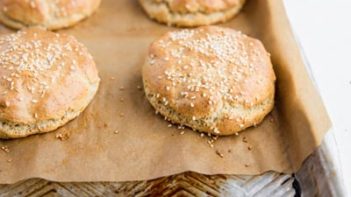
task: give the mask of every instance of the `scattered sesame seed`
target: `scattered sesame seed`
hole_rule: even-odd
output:
[[[124,117],[125,116],[124,113],[120,113],[120,117]]]
[[[272,124],[274,122],[274,118],[271,116],[269,119],[269,120]]]
[[[115,129],[114,134],[118,134],[119,132],[120,131],[116,130]]]
[[[248,150],[250,151],[254,148],[252,146],[248,146]]]
[[[247,138],[244,136],[242,139],[242,140],[244,143],[248,143]]]
[[[177,125],[179,126],[176,128],[180,130],[185,129],[185,127],[181,125]]]
[[[168,124],[168,127],[171,128],[172,126],[172,124]]]
[[[219,157],[223,158],[225,156],[217,150],[216,149],[216,153]]]
[[[194,107],[194,103],[190,103],[190,105],[193,109]]]
[[[9,153],[10,151],[8,147],[9,146],[2,146],[1,148],[4,152]]]
[[[56,139],[60,139],[58,140],[63,141],[69,139],[69,137],[70,137],[68,133],[57,133],[56,135]]]
[[[124,86],[120,86],[119,90],[122,91],[126,90],[125,89]]]
[[[213,132],[214,131],[215,132],[213,133],[220,134],[220,130],[219,132],[218,128],[214,128]]]
[[[185,131],[184,130],[180,132],[180,135],[184,135]]]

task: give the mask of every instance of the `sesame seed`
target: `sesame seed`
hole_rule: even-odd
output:
[[[4,152],[9,153],[10,151],[11,150],[7,147],[9,146],[2,146],[1,148]]]
[[[118,134],[119,132],[120,131],[116,130],[115,129],[114,134]]]
[[[32,94],[35,99],[38,96],[43,96],[50,86],[46,85],[44,90],[42,85],[42,81],[47,81],[47,77],[53,75],[52,70],[60,69],[65,66],[65,61],[67,54],[67,48],[71,48],[71,45],[76,45],[76,42],[67,42],[65,46],[61,46],[60,42],[61,42],[59,34],[51,33],[47,35],[49,42],[44,42],[39,39],[33,39],[37,37],[37,31],[33,30],[23,30],[16,33],[3,36],[0,39],[0,48],[6,47],[1,51],[0,56],[1,63],[0,65],[1,69],[5,69],[9,71],[8,74],[3,75],[0,80],[2,79],[9,82],[9,90],[19,92],[16,88],[18,82],[17,81],[20,76],[25,75],[26,79],[22,85]],[[47,82],[54,83],[58,76],[54,76]],[[35,1],[31,1],[29,6],[34,7],[36,6]],[[73,63],[77,63],[76,59],[72,59]],[[76,69],[73,64],[66,67],[73,66],[72,69]],[[81,47],[75,47],[79,51]],[[65,74],[62,71],[59,75]],[[5,81],[0,81],[1,84]],[[63,61],[59,63],[58,61]]]
[[[179,64],[185,63],[177,66],[183,69],[178,69],[171,67],[165,70],[163,75],[158,78],[164,78],[170,81],[173,87],[185,87],[188,92],[198,92],[201,90],[212,92],[218,91],[226,101],[237,101],[241,97],[234,95],[233,83],[240,83],[244,81],[249,77],[251,72],[255,72],[255,66],[250,59],[251,58],[246,45],[243,40],[246,36],[238,32],[227,32],[220,29],[204,35],[202,29],[196,30],[190,29],[176,31],[168,34],[170,41],[161,40],[157,43],[166,50],[166,54],[172,58]],[[190,62],[185,62],[183,57],[185,50],[189,51],[200,57],[211,57],[210,62],[201,58],[191,60]],[[217,103],[218,98],[210,98],[207,104],[212,105]],[[171,48],[168,50],[168,43],[172,44],[176,43],[177,48]],[[186,99],[188,95],[183,92],[183,91],[179,94]],[[202,92],[201,97],[207,97],[209,96]],[[185,70],[196,71],[194,72],[184,72]],[[255,45],[251,41],[248,45]],[[197,99],[194,95],[190,99]],[[251,101],[249,104],[252,105]]]
[[[168,124],[169,129],[171,126],[172,128],[172,124]]]
[[[220,134],[220,130],[219,132],[218,128],[214,128],[213,132],[214,131],[215,132],[213,133]]]
[[[216,153],[219,157],[223,158],[225,156],[217,150],[216,149]]]
[[[176,128],[180,130],[185,129],[185,127],[181,125],[180,125]]]
[[[190,103],[190,105],[193,109],[194,107],[194,103]]]
[[[244,136],[242,140],[244,143],[248,143],[247,138]]]
[[[69,133],[57,133],[55,137],[57,138],[55,139],[60,139],[58,140],[63,141],[69,139],[70,135],[69,137]]]
[[[212,149],[214,146],[212,141],[210,140],[207,141],[207,142]]]

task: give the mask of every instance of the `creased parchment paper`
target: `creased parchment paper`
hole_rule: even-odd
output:
[[[78,118],[54,132],[15,140],[0,140],[0,146],[10,151],[0,150],[0,183],[11,183],[28,178],[37,177],[58,181],[115,181],[144,180],[189,171],[194,171],[206,174],[257,174],[271,170],[288,173],[296,171],[305,159],[320,143],[325,133],[330,128],[330,122],[317,91],[310,80],[296,43],[291,32],[281,0],[249,0],[240,14],[234,19],[222,25],[234,28],[261,40],[271,55],[277,77],[277,92],[275,109],[258,127],[249,129],[238,136],[222,137],[215,142],[214,148],[210,148],[206,137],[201,138],[199,134],[187,128],[183,136],[176,127],[169,128],[168,123],[156,114],[145,98],[143,91],[137,87],[142,86],[141,69],[149,44],[167,31],[175,29],[151,21],[144,13],[136,0],[103,0],[102,5],[96,14],[74,27],[60,32],[74,35],[80,41],[86,45],[95,58],[102,80],[98,94],[90,105]],[[0,34],[9,33],[14,31],[0,26]]]

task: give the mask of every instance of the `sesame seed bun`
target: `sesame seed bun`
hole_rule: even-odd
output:
[[[41,133],[52,131],[78,116],[86,107],[93,98],[98,88],[100,80],[98,76],[98,72],[93,59],[84,46],[71,36],[49,32],[41,29],[25,29],[16,33],[7,35],[0,37],[0,138],[15,138],[24,137],[32,134]]]
[[[193,27],[197,26],[208,25],[226,21],[234,17],[241,9],[245,2],[245,0],[179,0],[139,0],[146,13],[153,19],[159,22],[169,25],[185,27]]]
[[[101,0],[0,0],[0,21],[4,24],[10,27],[17,29],[21,29],[27,27],[39,26],[44,27],[48,29],[58,29],[68,27],[73,25],[80,21],[89,16],[99,7]]]
[[[259,40],[247,36],[232,29],[212,26],[193,29],[185,29],[168,33],[152,43],[142,71],[145,93],[152,106],[167,119],[175,123],[188,126],[199,131],[220,135],[230,135],[243,130],[248,127],[259,124],[272,109],[274,105],[275,76],[269,54]]]

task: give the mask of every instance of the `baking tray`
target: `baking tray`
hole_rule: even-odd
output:
[[[48,181],[41,179],[32,179],[9,185],[0,185],[0,197],[25,196],[29,196],[33,197],[40,196],[70,196],[74,197],[105,196],[234,196],[238,197],[261,196],[281,196],[288,197],[299,196],[308,197],[312,196],[329,197],[335,196],[340,197],[345,196],[342,187],[335,164],[328,150],[328,146],[336,146],[329,142],[333,140],[326,140],[304,163],[301,169],[295,175],[285,174],[281,174],[274,172],[268,172],[258,176],[217,175],[208,176],[190,172],[180,174],[148,181],[121,182],[79,183],[61,183]]]

